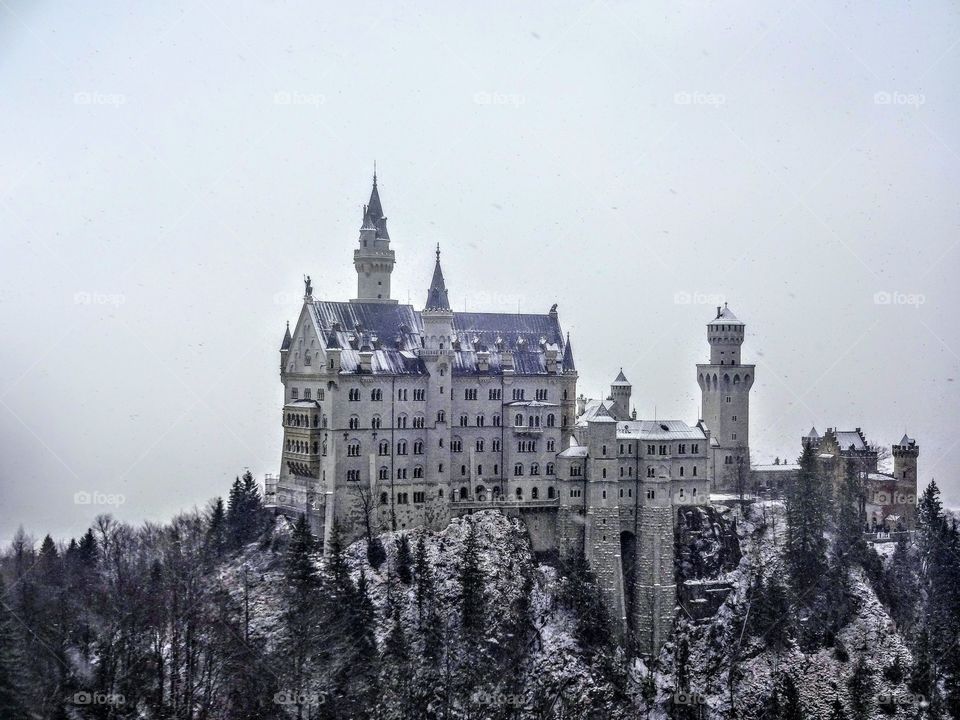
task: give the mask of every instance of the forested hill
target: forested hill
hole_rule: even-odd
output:
[[[875,549],[845,525],[842,508],[810,505],[796,497],[710,514],[718,537],[737,545],[734,564],[706,563],[732,589],[714,616],[695,620],[680,609],[674,637],[654,661],[642,662],[617,645],[593,579],[581,554],[540,564],[531,554],[524,525],[490,510],[455,520],[442,530],[389,533],[344,547],[335,534],[325,558],[303,524],[264,516],[255,482],[249,477],[234,484],[227,503],[214,502],[207,511],[183,515],[164,526],[130,527],[101,516],[85,536],[64,546],[19,535],[2,558],[3,602],[0,606],[0,718],[275,719],[310,718],[957,718],[960,548],[956,528],[942,513],[935,485],[923,493],[917,537]],[[690,546],[677,553],[690,563]]]

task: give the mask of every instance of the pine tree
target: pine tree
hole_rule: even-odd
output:
[[[25,707],[25,702],[22,670],[23,664],[19,636],[15,628],[15,621],[6,596],[6,590],[2,575],[0,575],[0,718],[15,718],[28,717]]]
[[[435,588],[432,570],[427,555],[424,535],[422,532],[418,539],[415,555],[415,576],[416,580],[415,593],[419,621],[422,627],[425,615],[425,609],[435,602]]]
[[[397,551],[397,574],[400,581],[405,585],[409,586],[412,582],[413,578],[412,573],[412,557],[408,538],[406,534],[402,534],[396,541]]]
[[[824,534],[826,527],[826,513],[830,503],[830,491],[817,470],[813,449],[810,445],[805,445],[800,461],[800,468],[797,481],[791,485],[787,496],[786,513],[788,528],[785,554],[794,588],[798,601],[805,603],[811,599],[812,591],[818,586],[826,568],[825,553],[827,543]]]
[[[383,542],[379,536],[373,536],[367,542],[367,559],[371,567],[377,570],[382,566],[386,559],[386,551]]]
[[[850,698],[850,704],[853,715],[858,720],[867,719],[870,706],[870,701],[874,688],[874,684],[871,672],[861,654],[857,659],[852,673],[847,682]]]
[[[238,548],[245,542],[245,511],[243,487],[238,476],[232,485],[228,497],[226,521],[227,519],[228,536],[231,547]]]
[[[477,641],[482,635],[485,625],[485,615],[484,576],[480,564],[478,523],[471,519],[469,525],[460,566],[461,604],[461,620],[465,633],[470,641]]]
[[[208,520],[207,537],[207,545],[209,553],[212,558],[220,560],[227,546],[228,532],[225,506],[222,497],[217,497],[213,503]]]
[[[781,676],[783,701],[782,702],[782,712],[780,716],[783,720],[805,720],[806,716],[803,709],[798,690],[792,676],[786,673]]]
[[[830,720],[848,720],[844,710],[843,705],[838,696],[834,698],[829,719]]]
[[[399,605],[395,603],[391,615],[391,628],[386,638],[381,664],[379,690],[381,694],[375,715],[378,720],[405,720],[415,715],[413,677],[410,653],[401,618]]]

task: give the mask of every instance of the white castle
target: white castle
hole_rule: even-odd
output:
[[[696,365],[696,379],[701,388],[703,418],[691,424],[678,420],[639,420],[631,407],[631,385],[621,370],[606,401],[578,400],[576,367],[571,340],[562,330],[556,304],[544,314],[454,312],[451,308],[438,250],[423,308],[398,303],[391,295],[391,275],[395,262],[375,176],[369,203],[365,206],[354,261],[358,279],[357,297],[348,301],[317,300],[308,276],[303,306],[295,323],[287,328],[280,350],[280,375],[284,388],[282,460],[279,475],[266,479],[267,505],[287,515],[305,514],[317,535],[326,541],[335,522],[351,538],[360,537],[369,523],[376,531],[446,524],[452,516],[493,508],[524,519],[535,551],[562,552],[581,544],[602,585],[618,628],[641,653],[655,652],[671,632],[676,602],[673,524],[677,506],[708,504],[711,488],[749,470],[749,394],[756,368],[740,362],[745,326],[726,306],[706,325],[711,362]]]

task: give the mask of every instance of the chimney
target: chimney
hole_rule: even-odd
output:
[[[478,370],[481,372],[485,372],[489,371],[489,363],[490,353],[487,351],[477,351],[477,358]]]
[[[369,350],[364,350],[359,352],[359,372],[368,374],[372,372],[372,362],[373,352]]]

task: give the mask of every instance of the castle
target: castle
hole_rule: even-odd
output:
[[[704,417],[691,425],[680,420],[639,420],[631,407],[632,386],[621,370],[612,384],[609,399],[589,402],[577,397],[577,372],[571,340],[562,330],[556,305],[543,314],[456,312],[451,308],[438,246],[431,281],[421,310],[391,297],[391,276],[395,260],[375,176],[370,198],[364,209],[354,261],[358,279],[357,297],[348,301],[316,300],[309,276],[299,317],[285,332],[280,351],[280,374],[284,389],[282,458],[279,475],[266,478],[266,505],[287,515],[305,514],[316,534],[326,541],[335,522],[353,539],[370,527],[378,531],[446,524],[454,516],[494,507],[525,522],[535,551],[561,553],[580,546],[598,577],[608,605],[622,635],[641,653],[654,653],[670,635],[677,598],[674,570],[674,518],[679,506],[708,504],[711,490],[749,474],[749,394],[756,368],[740,362],[745,326],[726,306],[706,325],[711,361],[695,366]]]

